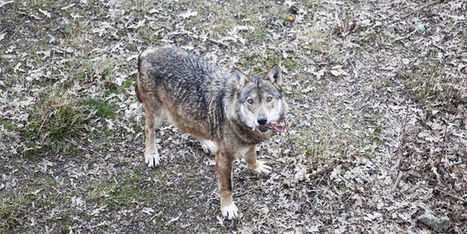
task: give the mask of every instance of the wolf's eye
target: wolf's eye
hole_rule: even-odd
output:
[[[249,98],[248,100],[247,98],[247,102],[250,104],[253,104],[254,100],[253,102],[253,99]]]
[[[268,97],[267,97],[266,101],[268,102],[272,101],[273,98],[270,96]]]

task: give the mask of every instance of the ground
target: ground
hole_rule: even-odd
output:
[[[282,232],[444,232],[467,233],[467,183],[466,86],[467,52],[466,1],[370,1],[366,0],[250,1],[133,1],[95,0],[65,1],[37,0],[15,1],[1,0],[0,9],[0,232]],[[143,110],[134,93],[137,57],[144,49],[167,44],[179,45],[227,68],[238,67],[253,74],[264,75],[273,64],[279,63],[283,70],[285,95],[289,104],[288,131],[272,138],[258,147],[259,157],[274,168],[270,176],[259,176],[250,171],[242,159],[234,164],[234,199],[241,213],[237,221],[224,220],[220,213],[213,157],[205,153],[197,141],[167,124],[157,132],[163,164],[153,169],[146,168],[143,157],[144,123]]]

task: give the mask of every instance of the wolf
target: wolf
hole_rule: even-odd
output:
[[[279,65],[275,65],[270,69],[265,77],[246,74],[238,68],[234,68],[232,72],[217,65],[207,62],[202,58],[178,47],[166,46],[160,48],[148,49],[141,53],[138,58],[138,74],[136,92],[139,101],[143,103],[145,118],[145,146],[144,159],[148,167],[155,167],[161,162],[155,142],[155,130],[168,118],[171,123],[180,130],[191,135],[201,141],[202,148],[215,155],[215,162],[216,175],[219,188],[221,212],[227,219],[235,219],[238,215],[238,209],[232,199],[232,165],[234,160],[240,157],[244,157],[250,169],[258,173],[267,174],[271,173],[271,167],[256,158],[256,145],[269,138],[274,134],[285,130],[284,121],[287,105],[283,97],[282,85],[283,81]]]

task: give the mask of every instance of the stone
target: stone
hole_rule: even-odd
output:
[[[446,216],[439,218],[434,215],[430,211],[426,211],[425,214],[422,215],[417,218],[419,222],[420,222],[428,226],[437,232],[444,232],[448,230],[451,226],[451,222],[449,218]]]

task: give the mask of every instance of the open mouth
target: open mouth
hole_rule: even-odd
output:
[[[272,123],[272,122],[268,124],[267,123],[266,127],[276,132],[283,132],[285,130],[285,126],[280,125],[276,123]]]
[[[276,123],[272,123],[272,122],[265,125],[258,126],[257,128],[260,132],[264,133],[268,131],[269,129],[274,131],[277,132],[281,132],[285,130],[285,126],[280,125]]]
[[[264,126],[258,126],[257,129],[261,132],[263,133],[267,131],[268,129],[268,127]]]

